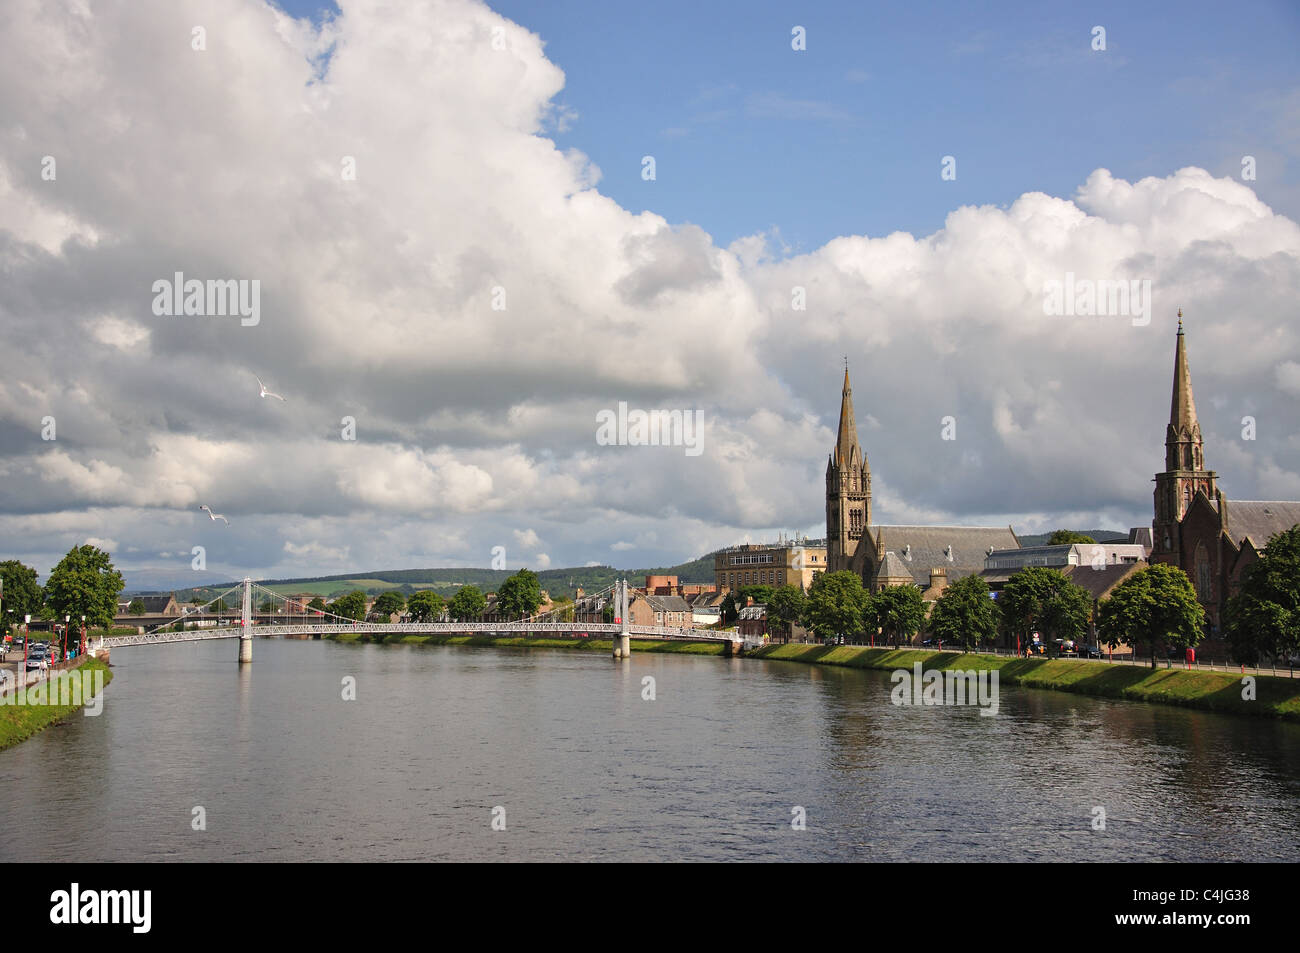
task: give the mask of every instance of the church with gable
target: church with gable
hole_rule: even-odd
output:
[[[1207,618],[1207,638],[1217,643],[1221,637],[1223,613],[1228,598],[1237,592],[1246,568],[1258,559],[1270,536],[1300,524],[1300,502],[1227,500],[1219,488],[1217,474],[1206,468],[1202,435],[1195,408],[1180,310],[1176,344],[1170,420],[1166,432],[1165,470],[1155,475],[1151,563],[1168,563],[1182,568],[1191,579]]]
[[[875,526],[871,520],[871,475],[868,461],[858,439],[849,374],[846,366],[837,440],[826,469],[827,571],[853,571],[862,579],[864,587],[873,592],[886,586],[914,583],[924,590],[927,599],[937,598],[947,583],[983,571],[987,554],[995,550],[1017,549],[1021,546],[1011,527],[934,526]]]

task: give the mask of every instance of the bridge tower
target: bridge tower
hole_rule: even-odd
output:
[[[251,626],[252,604],[252,583],[251,578],[247,577],[243,581],[241,620],[241,631],[239,639],[238,662],[243,663],[252,663],[252,637]]]
[[[616,585],[614,596],[614,601],[617,617],[620,621],[621,629],[613,638],[613,658],[630,658],[630,624],[628,616],[628,595],[626,579],[622,579]]]

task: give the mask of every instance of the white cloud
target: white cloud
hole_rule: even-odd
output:
[[[1068,198],[1028,191],[1006,207],[958,207],[935,234],[848,235],[793,258],[776,230],[718,248],[703,228],[627,211],[596,190],[600,170],[544,137],[572,118],[560,100],[565,74],[545,57],[540,38],[472,0],[349,5],[321,31],[256,2],[129,4],[97,10],[92,30],[77,10],[14,0],[0,42],[0,109],[22,133],[0,139],[0,308],[8,352],[0,392],[0,528],[47,561],[90,532],[188,563],[191,546],[226,532],[210,563],[235,572],[486,563],[494,540],[567,564],[606,550],[650,566],[779,528],[822,534],[824,469],[837,423],[842,354],[850,355],[859,428],[873,468],[876,520],[1051,520],[1054,513],[1150,521],[1149,479],[1161,463],[1176,308],[1183,307],[1208,456],[1232,496],[1283,492],[1300,466],[1300,445],[1287,430],[1300,384],[1300,331],[1291,319],[1300,289],[1300,230],[1239,182],[1191,168],[1128,183],[1099,168]],[[225,318],[153,316],[151,284],[180,270],[191,276],[260,279],[264,315],[256,328]],[[1044,316],[1043,283],[1065,275],[1152,280],[1153,322]],[[703,409],[709,423],[704,451],[595,444],[595,412],[626,400],[631,407]],[[757,95],[746,106],[764,115],[845,118],[814,103]],[[1232,450],[1244,412],[1269,422],[1248,455]],[[182,40],[205,18],[221,28],[201,55]],[[55,183],[38,177],[51,141],[65,157]],[[286,404],[257,398],[253,372],[292,398]],[[228,533],[196,513],[202,502],[233,519]],[[808,288],[808,312],[790,312],[792,286]],[[59,422],[54,445],[38,437],[46,414]],[[506,27],[508,51],[491,50],[492,27]],[[942,441],[939,420],[956,418],[958,440]],[[357,180],[341,179],[340,157],[356,158]],[[342,417],[355,417],[357,440],[341,439]],[[322,76],[313,63],[332,42],[335,50]],[[506,311],[491,309],[495,286],[506,291]]]

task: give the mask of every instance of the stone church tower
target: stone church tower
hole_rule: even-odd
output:
[[[829,459],[826,474],[827,569],[831,572],[851,569],[865,533],[870,544],[868,530],[871,520],[871,480],[868,462],[858,441],[848,369],[846,364],[842,395],[842,401],[836,446]]]
[[[1217,498],[1216,473],[1204,468],[1203,441],[1194,403],[1180,310],[1177,337],[1170,419],[1166,436],[1166,471],[1155,475],[1153,534],[1150,561],[1182,565],[1181,526],[1183,518],[1199,490],[1211,501]]]

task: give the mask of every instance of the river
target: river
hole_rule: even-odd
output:
[[[635,653],[628,663],[602,653],[538,649],[358,645],[258,639],[252,665],[240,669],[233,640],[113,649],[114,678],[99,717],[77,716],[0,755],[0,860],[292,861],[543,860],[1237,861],[1294,860],[1300,841],[1300,725],[1002,686],[998,715],[984,718],[976,707],[892,706],[888,673],[777,662]],[[655,700],[643,700],[643,677],[654,677]],[[347,677],[355,679],[355,700],[344,700]]]

